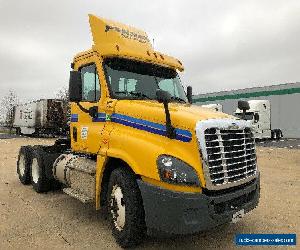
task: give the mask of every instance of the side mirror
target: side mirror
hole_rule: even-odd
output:
[[[69,88],[69,98],[70,102],[78,102],[82,100],[82,87],[81,72],[77,71],[70,71]]]
[[[98,114],[98,107],[96,106],[92,106],[94,107],[90,107],[89,110],[89,115],[93,118],[97,118]]]
[[[250,107],[248,101],[244,101],[240,100],[238,102],[238,108],[241,110],[245,111],[250,109]]]
[[[187,89],[187,98],[189,103],[192,104],[192,86],[188,86]]]
[[[159,89],[156,92],[156,94],[158,102],[163,103],[169,103],[171,101],[171,97],[172,97],[170,93],[166,91]]]
[[[166,134],[168,138],[173,139],[176,137],[175,129],[172,125],[171,120],[170,113],[168,105],[171,100],[171,96],[172,97],[170,93],[166,91],[158,89],[156,92],[157,99],[159,103],[163,103],[165,112],[166,120]]]

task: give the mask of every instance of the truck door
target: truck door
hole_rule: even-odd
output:
[[[96,64],[92,59],[87,63],[87,60],[85,60],[85,64],[79,67],[78,71],[82,72],[81,73],[82,85],[82,100],[78,103],[80,104],[72,103],[71,110],[71,137],[72,149],[79,152],[91,153],[92,154],[97,153],[99,149],[102,136],[102,132],[104,128],[105,124],[105,109],[101,101],[102,97],[101,92],[101,85],[98,74]],[[92,117],[87,111],[92,108],[96,110],[96,116]]]

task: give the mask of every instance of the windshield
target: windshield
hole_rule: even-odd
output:
[[[187,98],[181,84],[180,79],[176,71],[172,69],[147,63],[125,59],[117,58],[110,58],[105,60],[105,65],[106,77],[112,96],[118,99],[156,99],[156,90],[159,89],[167,91],[171,94],[173,101],[187,102]]]
[[[243,113],[235,113],[235,116],[241,119],[248,120],[253,120],[254,113],[252,112],[246,112],[245,114],[245,118],[243,118]]]

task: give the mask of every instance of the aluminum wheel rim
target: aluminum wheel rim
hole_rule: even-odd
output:
[[[18,166],[20,175],[23,176],[24,176],[25,172],[25,158],[24,154],[21,154],[20,157]]]
[[[31,168],[32,172],[31,170],[32,179],[34,183],[37,183],[39,178],[39,168],[38,163],[36,158],[35,157],[32,161],[32,166]]]
[[[123,197],[122,189],[117,185],[114,185],[112,190],[110,204],[111,212],[113,219],[114,224],[116,228],[120,231],[123,230],[125,223],[125,205]]]

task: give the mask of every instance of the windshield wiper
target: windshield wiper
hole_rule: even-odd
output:
[[[147,99],[153,99],[151,98],[145,94],[141,92],[129,91],[131,92],[127,92],[129,93],[136,96],[141,97],[143,97]]]
[[[182,103],[186,103],[187,102],[183,99],[179,97],[173,96],[172,95],[171,99],[174,100],[178,101]]]
[[[134,96],[141,97],[148,99],[153,99],[151,98],[145,94],[141,92],[129,91],[131,92],[123,91],[116,91],[113,93],[118,94],[125,94],[125,95],[129,94]]]

